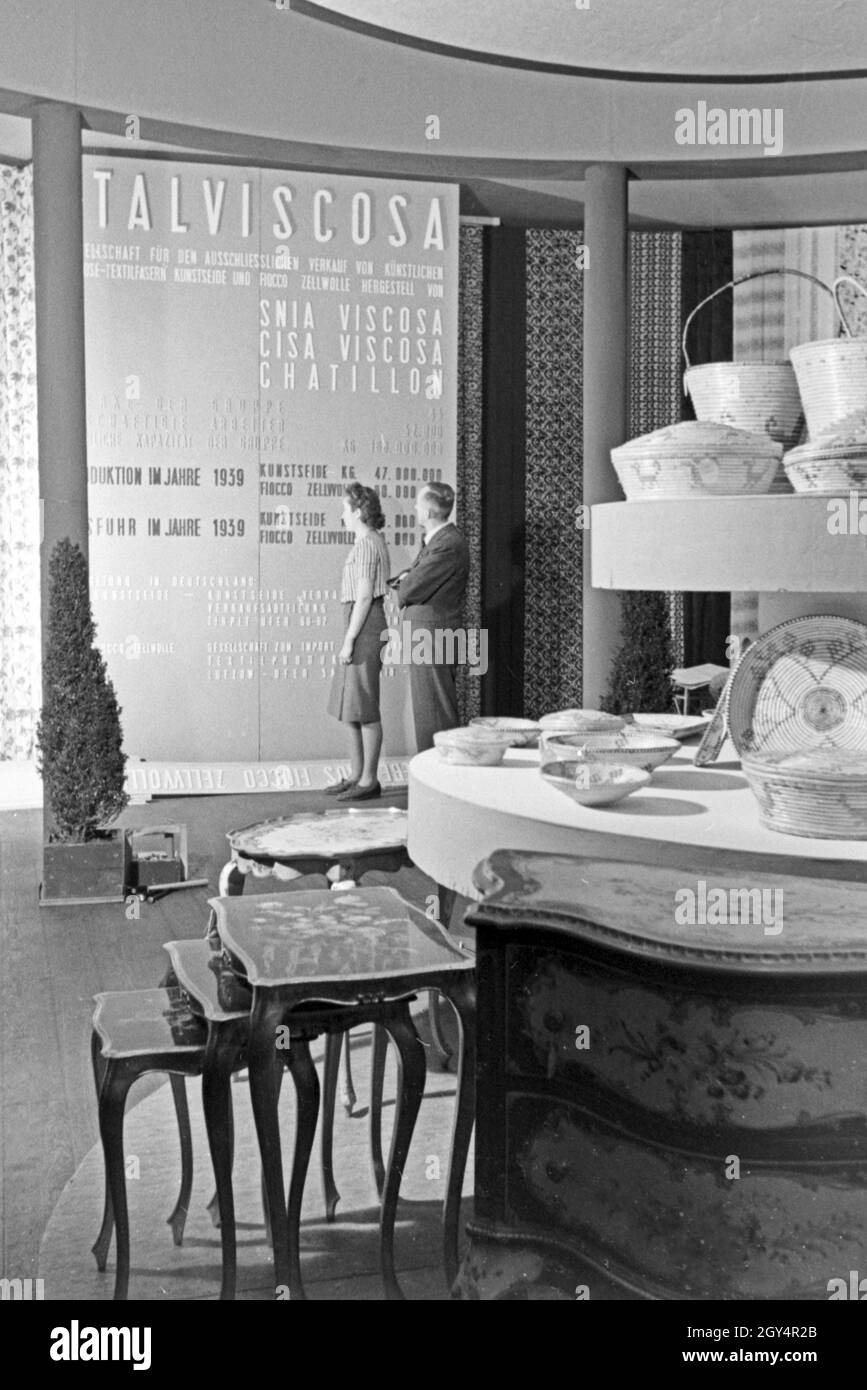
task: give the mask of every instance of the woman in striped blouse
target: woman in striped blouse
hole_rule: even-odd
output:
[[[346,486],[342,522],[357,538],[343,569],[341,592],[347,626],[332,684],[327,712],[351,728],[351,774],[327,791],[342,801],[359,801],[377,797],[382,793],[377,773],[382,741],[382,730],[379,697],[383,647],[382,636],[387,626],[383,602],[389,570],[388,550],[382,533],[385,522],[377,492],[354,481]]]

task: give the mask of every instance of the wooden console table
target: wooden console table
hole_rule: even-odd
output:
[[[502,851],[478,867],[475,889],[486,896],[466,917],[477,933],[479,1114],[477,1124],[475,1217],[457,1291],[469,1299],[827,1300],[828,1281],[865,1267],[867,1217],[867,884],[750,872],[723,875],[708,870],[705,856],[684,851],[679,866],[656,867],[559,855]]]

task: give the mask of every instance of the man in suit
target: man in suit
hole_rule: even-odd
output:
[[[455,656],[455,648],[452,639],[436,636],[462,627],[464,598],[469,570],[469,554],[466,539],[449,520],[454,506],[455,492],[448,484],[434,482],[422,486],[416,496],[415,511],[423,533],[423,544],[412,566],[400,576],[395,586],[403,618],[410,622],[412,635],[424,628],[433,634],[432,653]],[[458,721],[454,664],[410,663],[410,687],[413,717],[418,752],[433,747],[433,732],[457,726]]]

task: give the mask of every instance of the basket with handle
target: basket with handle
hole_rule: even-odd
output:
[[[846,337],[804,343],[791,349],[790,354],[796,375],[811,436],[823,434],[852,412],[867,410],[867,338],[853,337],[839,298],[839,291],[843,284],[851,284],[862,294],[867,295],[867,288],[851,275],[841,275],[834,282],[832,291]]]
[[[830,295],[834,292],[826,283],[806,272],[785,268],[752,272],[734,279],[713,291],[692,310],[685,321],[682,336],[682,350],[685,363],[684,390],[692,399],[697,419],[726,424],[756,433],[765,433],[788,449],[799,442],[804,416],[795,370],[789,362],[718,362],[695,366],[690,365],[687,347],[687,335],[693,319],[715,297],[748,281],[770,275],[791,275],[809,280]],[[791,490],[783,473],[781,490]]]

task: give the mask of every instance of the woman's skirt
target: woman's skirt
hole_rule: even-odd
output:
[[[387,626],[382,597],[373,600],[362,628],[354,644],[351,664],[337,664],[334,672],[328,704],[328,713],[343,722],[366,724],[380,722],[380,677],[385,643],[380,639]],[[354,603],[345,603],[345,629],[348,629]]]

